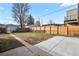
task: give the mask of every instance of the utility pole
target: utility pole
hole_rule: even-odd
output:
[[[42,26],[42,20],[39,16],[40,26]]]
[[[77,8],[78,12],[77,10],[78,15],[77,13],[78,17],[77,15],[78,18],[77,19],[79,23],[79,3],[77,4]]]
[[[51,25],[53,24],[51,18],[49,21],[50,26]]]

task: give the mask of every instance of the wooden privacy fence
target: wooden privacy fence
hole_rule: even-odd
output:
[[[38,26],[40,27],[35,26],[37,27],[33,27],[29,28],[33,31],[38,32],[44,32],[49,34],[58,35],[73,36],[78,36],[79,34],[79,26]]]

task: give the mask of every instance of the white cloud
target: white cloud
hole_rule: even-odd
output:
[[[77,4],[78,3],[63,3],[59,6],[64,7],[65,7]]]
[[[59,6],[64,7],[74,5],[78,3],[79,3],[79,0],[64,0],[62,4]],[[60,0],[60,1],[61,1],[62,0]]]
[[[45,11],[49,11],[49,9],[45,9]]]

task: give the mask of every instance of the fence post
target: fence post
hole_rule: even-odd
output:
[[[69,36],[69,27],[67,25],[67,36]]]
[[[51,24],[50,26],[50,35],[51,33]]]
[[[41,31],[41,25],[40,27],[40,33]]]
[[[38,28],[36,28],[35,33],[37,29]]]
[[[45,25],[44,27],[44,34],[45,32]]]
[[[36,31],[34,32],[37,32],[37,25],[36,27]]]
[[[35,33],[36,31],[36,26],[35,28]]]
[[[57,27],[57,35],[59,35],[59,24]]]
[[[32,33],[33,31],[33,26],[32,28]]]

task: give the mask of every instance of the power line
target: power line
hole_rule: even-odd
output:
[[[61,11],[63,11],[69,8],[71,8],[77,5],[78,4],[76,4],[63,8],[50,12],[41,16],[39,16],[39,18],[48,16],[49,15],[57,13]]]
[[[44,17],[49,15],[52,14],[56,13],[69,8],[73,7],[77,4],[73,5],[72,5],[65,8],[56,10],[48,13],[41,16],[38,17]]]

